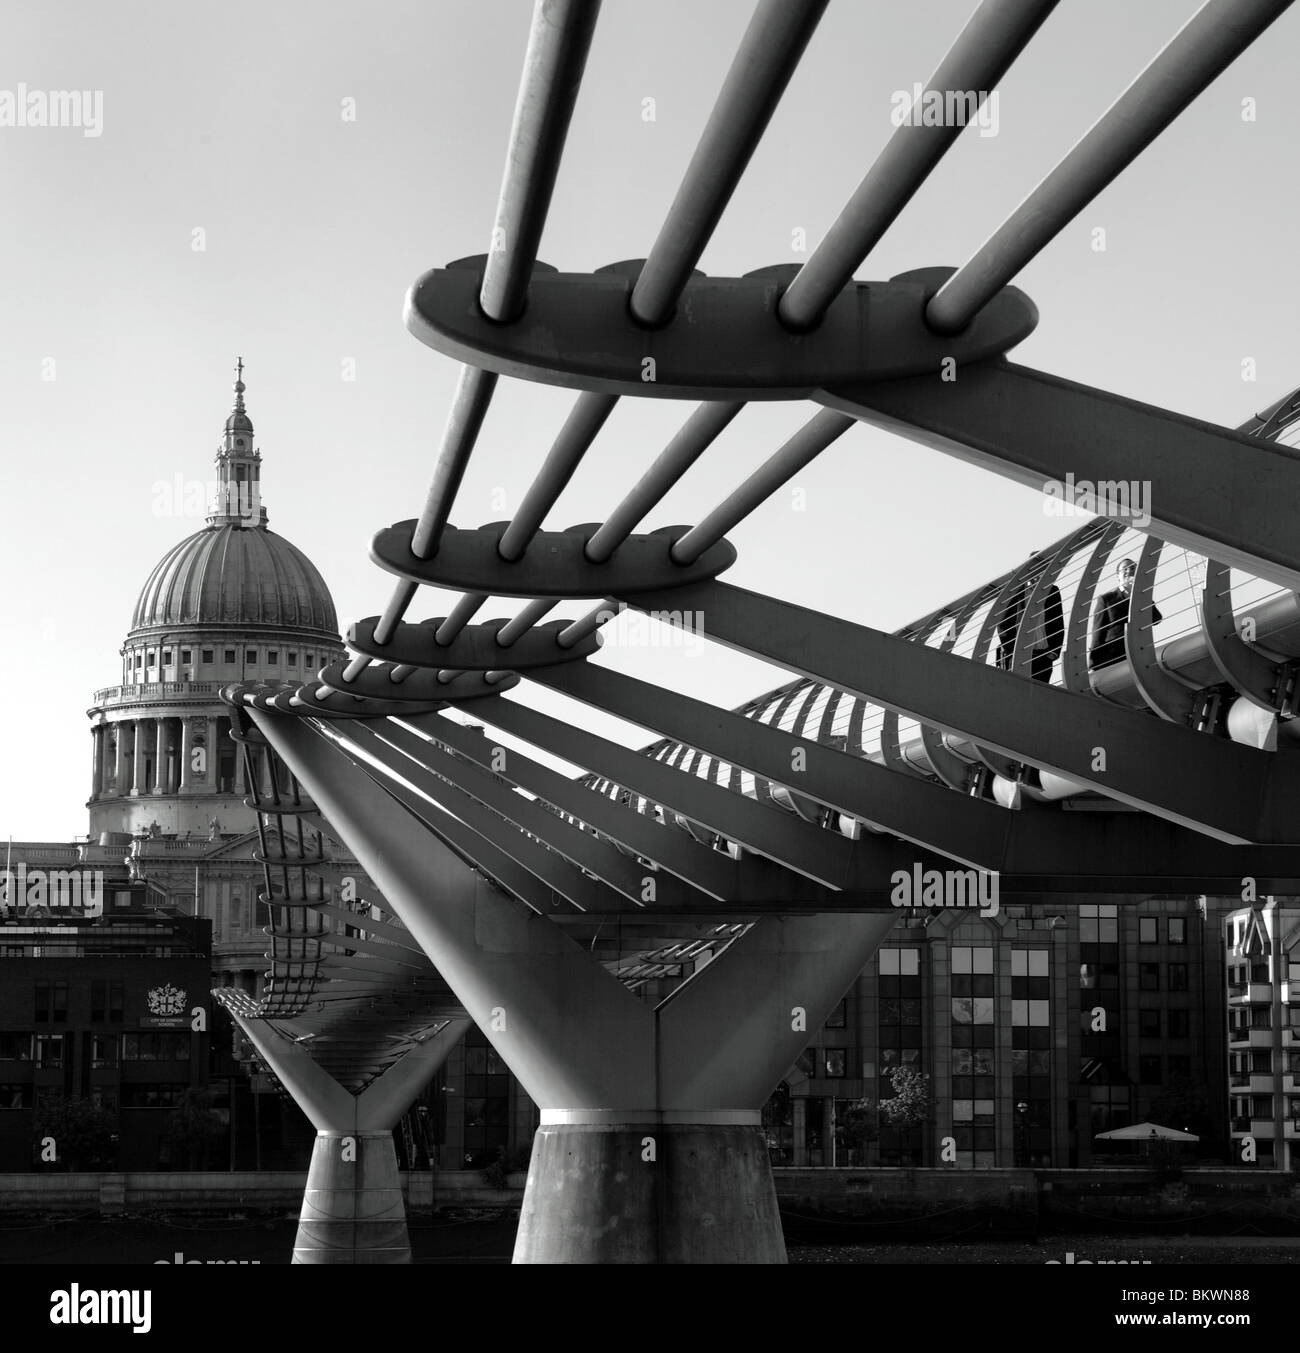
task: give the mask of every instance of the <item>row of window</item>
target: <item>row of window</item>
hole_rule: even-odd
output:
[[[121,1061],[185,1061],[191,1056],[191,1041],[189,1032],[149,1031],[140,1033],[94,1034],[91,1038],[91,1063],[94,1068],[114,1067]],[[0,1033],[0,1061],[33,1061],[38,1069],[62,1069],[66,1051],[72,1035],[25,1032]]]
[[[1138,922],[1139,933],[1138,938],[1140,944],[1159,944],[1159,917],[1139,917]],[[1171,944],[1186,944],[1186,917],[1167,917],[1167,942]]]
[[[1143,1038],[1161,1038],[1162,1015],[1167,1016],[1167,1038],[1186,1038],[1191,1036],[1190,1010],[1171,1009],[1164,1013],[1158,1008],[1141,1008],[1139,1012],[1139,1035]]]
[[[135,669],[153,668],[159,665],[157,650],[137,651],[134,656]],[[231,665],[236,663],[238,650],[234,648],[222,649],[224,664]],[[215,649],[201,649],[201,660],[202,664],[212,664],[215,660]],[[280,660],[280,651],[276,649],[267,649],[265,661],[269,664],[277,664]],[[162,667],[173,666],[173,649],[167,648],[162,650]],[[189,665],[192,661],[192,649],[183,647],[180,651],[180,665]],[[244,659],[246,664],[258,664],[258,649],[246,649]],[[297,650],[287,650],[287,666],[298,666],[298,655]],[[304,666],[310,668],[314,661],[314,654],[307,652],[302,654]]]
[[[125,985],[121,979],[93,980],[90,984],[90,1018],[92,1022],[120,1022],[124,1019]],[[39,981],[35,983],[33,1020],[37,1023],[68,1023],[69,983],[65,981]],[[38,951],[34,956],[42,957]]]
[[[174,1108],[179,1104],[186,1090],[190,1088],[188,1081],[150,1084],[123,1084],[117,1090],[98,1087],[91,1092],[92,1102],[111,1113],[120,1108]],[[62,1098],[62,1092],[55,1087],[33,1087],[30,1083],[0,1082],[0,1110],[41,1108]]]

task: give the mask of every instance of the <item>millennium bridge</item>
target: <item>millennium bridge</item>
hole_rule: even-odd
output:
[[[1223,428],[1013,363],[1006,355],[1040,320],[1016,275],[1287,8],[1286,0],[1209,0],[967,262],[863,282],[854,275],[963,129],[905,119],[806,261],[717,278],[695,268],[824,12],[828,0],[760,0],[648,256],[564,274],[536,257],[600,6],[590,0],[542,0],[536,5],[489,251],[427,272],[408,292],[408,331],[462,372],[419,515],[377,531],[370,558],[395,579],[380,612],[348,630],[351,658],[298,685],[234,685],[224,692],[244,755],[276,764],[249,802],[260,813],[272,966],[264,998],[216,992],[318,1130],[295,1253],[296,1262],[405,1262],[410,1256],[391,1129],[472,1020],[541,1108],[516,1245],[515,1262],[783,1262],[785,1253],[759,1108],[897,921],[900,906],[998,905],[998,898],[1300,893],[1300,540],[1293,528],[1300,492],[1300,391]],[[727,534],[859,421],[885,429],[1086,509],[1084,525],[891,634],[724,581],[738,556]],[[548,447],[519,460],[540,466],[509,522],[452,524],[457,491],[502,378],[571,388],[574,405]],[[626,609],[784,668],[791,681],[730,710],[623,673],[599,631]],[[557,529],[547,519],[619,400],[673,399],[693,405],[659,456],[628,468],[626,491],[603,520]],[[690,523],[644,527],[667,493],[737,418],[759,438],[765,401],[804,401],[809,420],[733,491]],[[1054,10],[1054,0],[983,0],[919,96],[993,90]],[[319,831],[337,832],[382,889],[393,914],[371,915],[327,884]],[[659,740],[637,752],[536,707],[535,687],[650,730]],[[525,600],[512,619],[476,619],[493,597]],[[678,977],[665,999],[648,1000],[646,975]],[[837,540],[827,562],[853,567],[852,541]]]

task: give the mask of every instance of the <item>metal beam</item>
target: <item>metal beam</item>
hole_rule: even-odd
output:
[[[666,616],[699,613],[706,637],[861,696],[1035,766],[1093,786],[1103,794],[1230,842],[1293,841],[1300,808],[1300,778],[1292,761],[1157,720],[1141,712],[1119,708],[1092,697],[1016,677],[997,669],[733,586],[712,581],[665,592],[628,594],[627,604]]]
[[[1138,511],[1140,530],[1148,526],[1161,538],[1293,589],[1300,589],[1300,539],[1293,526],[1300,504],[1300,455],[1295,450],[1015,364],[997,361],[962,367],[957,380],[947,382],[935,377],[837,387],[817,393],[818,402],[1041,491],[1050,484],[1058,494],[1067,482],[1145,486],[1150,522]],[[1120,520],[1127,516],[1103,499],[1096,509]]]

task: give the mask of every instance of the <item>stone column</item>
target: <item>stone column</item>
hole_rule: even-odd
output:
[[[115,794],[122,795],[127,792],[127,768],[126,753],[129,730],[128,721],[120,720],[112,725],[115,743],[115,752],[113,776],[113,789]]]
[[[160,717],[154,721],[154,741],[155,749],[153,794],[167,794],[166,733],[166,718]]]
[[[97,798],[102,792],[104,775],[104,738],[105,728],[103,724],[92,725],[92,782],[91,799]]]
[[[130,795],[139,796],[144,793],[143,780],[144,757],[143,753],[146,729],[146,721],[138,718],[131,721],[132,733],[132,762]]]
[[[190,763],[191,759],[192,731],[190,718],[182,716],[179,721],[177,791],[182,792],[189,791],[192,787]]]

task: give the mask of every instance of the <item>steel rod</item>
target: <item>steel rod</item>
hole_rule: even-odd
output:
[[[911,116],[922,112],[923,94],[901,123],[844,208],[781,298],[777,312],[782,322],[798,332],[816,327],[829,306],[968,124],[970,117],[940,119],[940,125],[926,125]],[[965,113],[970,114],[969,98],[990,93],[1057,4],[1059,0],[984,0],[932,75],[925,89],[943,95],[948,108],[947,94],[966,95]]]
[[[513,519],[502,537],[498,547],[499,555],[507,561],[518,561],[525,551],[618,401],[618,396],[585,392],[580,395]]]
[[[412,552],[417,558],[426,559],[434,555],[496,386],[498,376],[467,365],[462,370],[457,390],[450,408],[432,481],[412,538]]]
[[[541,598],[528,602],[497,634],[497,644],[502,647],[507,647],[514,643],[527,632],[543,617],[552,610],[557,603],[555,599]]]
[[[1086,204],[1122,172],[1254,39],[1289,7],[1291,0],[1208,0],[1056,167],[929,302],[925,318],[937,333],[956,333],[966,326],[978,311],[1060,232]]]
[[[620,611],[621,605],[616,599],[606,599],[570,625],[557,636],[557,642],[562,649],[571,647],[590,634],[594,632]]]
[[[646,325],[665,323],[730,199],[826,7],[828,0],[759,0],[677,194],[633,290],[630,305],[633,316]]]
[[[511,323],[522,311],[599,10],[599,0],[537,0],[514,115],[491,245],[479,298],[484,311],[492,319]]]
[[[591,563],[606,562],[618,546],[622,544],[649,511],[662,499],[702,453],[721,434],[744,406],[742,402],[713,402],[699,405],[647,471],[591,538],[586,547],[585,556]]]
[[[700,522],[676,542],[671,551],[671,558],[680,565],[692,563],[772,494],[852,426],[854,421],[846,415],[836,414],[826,417],[832,411],[824,410],[812,418],[757,470]]]

